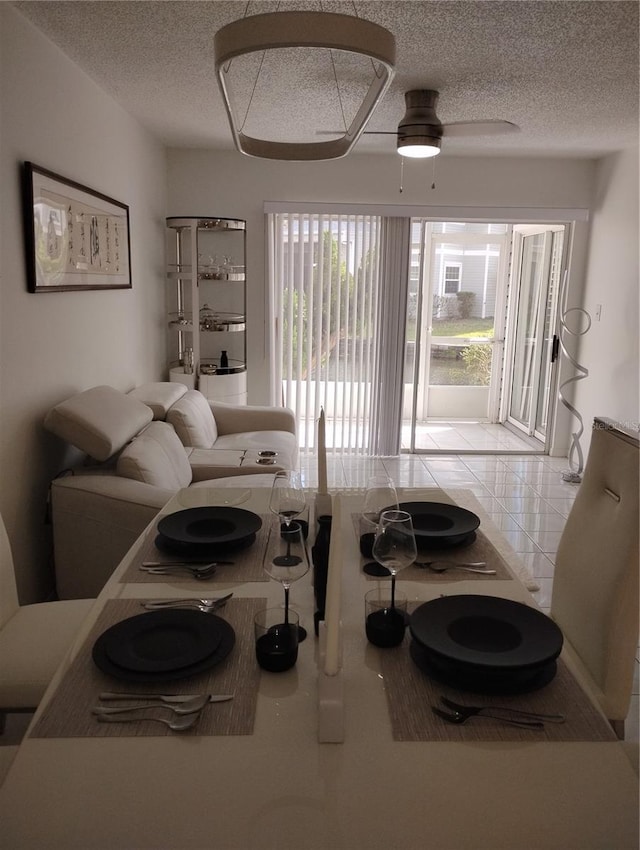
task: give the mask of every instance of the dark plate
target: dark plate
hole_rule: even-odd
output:
[[[204,616],[198,611],[177,609],[171,610],[150,612],[129,618],[112,627],[103,634],[105,652],[111,662],[126,669],[139,672],[168,672],[200,662],[216,650],[222,639],[221,619],[211,616]]]
[[[498,670],[487,670],[487,668],[469,669],[444,660],[430,653],[413,639],[409,649],[411,658],[418,667],[432,679],[460,690],[489,695],[512,695],[532,692],[546,686],[555,677],[557,670],[556,661],[552,661],[533,668],[524,668],[520,670],[506,672]]]
[[[235,644],[235,632],[229,623],[215,615],[197,611],[189,611],[177,610],[170,612],[151,612],[138,616],[145,617],[161,613],[183,614],[187,613],[199,618],[209,619],[214,622],[219,640],[215,649],[194,663],[180,666],[170,670],[134,670],[121,666],[113,661],[107,652],[107,648],[110,632],[121,624],[117,624],[103,633],[95,642],[92,652],[93,661],[101,671],[119,680],[137,683],[162,683],[186,678],[208,670],[223,661],[232,650]]]
[[[552,620],[537,609],[521,603],[496,597],[470,594],[441,597],[422,604],[411,615],[410,628],[413,639],[428,651],[430,657],[440,664],[444,663],[472,671],[499,672],[508,673],[541,666],[555,660],[561,652],[563,641],[562,632]]]
[[[213,545],[235,543],[255,534],[262,527],[262,521],[259,516],[249,511],[233,507],[219,506],[204,506],[177,511],[164,517],[159,521],[157,529],[164,539],[184,544]]]
[[[247,548],[255,543],[256,535],[252,534],[232,542],[211,544],[205,543],[201,544],[180,542],[159,534],[155,538],[155,544],[161,551],[171,554],[178,555],[186,561],[191,558],[200,560],[209,557],[213,560],[218,557]]]
[[[472,512],[458,506],[444,503],[428,502],[405,502],[398,505],[400,509],[408,512],[411,516],[418,547],[435,545],[442,546],[457,545],[466,542],[468,537],[480,526],[480,518]]]

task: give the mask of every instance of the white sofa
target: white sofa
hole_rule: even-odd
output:
[[[45,428],[88,455],[85,464],[53,480],[51,487],[51,508],[57,593],[60,599],[95,597],[131,545],[163,506],[180,488],[204,486],[271,486],[274,471],[297,465],[297,448],[294,413],[286,408],[208,405],[214,426],[206,419],[204,406],[183,385],[161,382],[141,386],[126,395],[108,386],[94,387],[57,405],[45,416]],[[183,445],[169,418],[170,409],[186,395],[202,419],[200,431],[183,404],[180,417],[188,421],[193,442],[217,431],[209,448]],[[266,465],[256,463],[260,449],[277,451],[276,464]]]

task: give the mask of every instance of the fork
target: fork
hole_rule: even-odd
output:
[[[518,720],[514,718],[508,718],[499,714],[495,714],[484,711],[481,716],[497,719],[507,724],[522,728],[535,729],[544,729],[544,722],[537,720]],[[465,723],[469,718],[478,712],[464,713],[453,709],[451,714],[435,706],[432,706],[432,710],[435,714],[448,722],[459,725]]]
[[[471,706],[459,704],[445,697],[441,696],[440,701],[449,708],[462,714],[466,714],[470,716],[481,713],[485,713],[488,710],[509,713],[515,717],[517,716],[556,723],[563,723],[567,720],[563,714],[549,714],[538,712],[534,712],[516,708],[491,705],[483,706]]]
[[[214,577],[217,569],[214,565],[210,567],[194,569],[185,567],[151,568],[145,568],[145,572],[150,575],[155,575],[168,576],[177,574],[180,575],[188,575],[198,580],[206,580]]]
[[[496,575],[496,570],[481,568],[486,566],[486,562],[477,562],[461,563],[439,559],[431,561],[413,562],[419,568],[427,568],[435,572],[440,573],[452,569],[456,569],[469,572],[490,575]]]
[[[187,598],[160,600],[151,600],[141,603],[143,607],[149,610],[155,610],[169,608],[196,608],[210,613],[224,606],[228,600],[233,596],[232,592],[223,597],[204,599]]]

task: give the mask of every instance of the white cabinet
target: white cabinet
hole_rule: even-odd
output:
[[[246,226],[243,220],[214,217],[168,217],[167,222],[167,274],[169,282],[169,378],[201,390],[207,398],[235,403],[246,403],[246,309],[245,244]]]

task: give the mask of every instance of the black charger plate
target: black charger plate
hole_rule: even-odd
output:
[[[436,677],[460,687],[498,692],[514,689],[541,687],[555,676],[555,660],[561,652],[563,641],[562,632],[551,619],[535,608],[515,601],[494,597],[469,594],[441,597],[422,604],[411,615],[410,630],[417,647],[412,650],[413,660]]]
[[[411,515],[416,541],[418,548],[450,547],[473,542],[476,530],[480,524],[479,516],[470,511],[453,504],[430,502],[404,502],[399,505],[399,509],[407,512]]]
[[[152,611],[120,622],[108,629],[96,640],[92,652],[93,661],[100,670],[122,681],[158,683],[186,678],[211,668],[226,658],[234,647],[236,634],[229,623],[213,614],[183,609],[168,611]]]
[[[262,521],[259,516],[247,510],[224,506],[203,506],[178,511],[163,517],[157,525],[158,534],[155,543],[163,551],[188,557],[208,556],[220,555],[250,547],[255,541],[257,531],[262,527]]]

